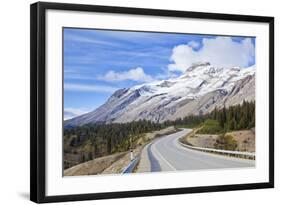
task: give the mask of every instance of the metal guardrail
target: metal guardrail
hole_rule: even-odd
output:
[[[236,155],[245,156],[251,158],[255,158],[255,153],[247,152],[234,151],[228,150],[221,150],[209,148],[198,147],[185,144],[179,141],[178,142],[178,143],[185,147],[186,147],[197,150],[211,152],[215,152],[223,154]]]
[[[140,160],[140,156],[136,156],[129,164],[128,166],[123,169],[122,174],[131,173],[132,173],[139,161]]]

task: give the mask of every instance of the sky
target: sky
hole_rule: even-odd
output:
[[[194,63],[203,62],[210,62],[212,65],[220,67],[230,67],[237,66],[246,68],[255,64],[255,37],[238,37],[190,34],[161,33],[120,31],[89,29],[64,28],[64,48],[63,52],[64,62],[64,118],[66,119],[94,110],[105,102],[111,95],[115,91],[121,88],[125,88],[140,84],[157,80],[162,80],[181,75],[189,67]]]

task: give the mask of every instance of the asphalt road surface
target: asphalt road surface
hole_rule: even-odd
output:
[[[255,167],[255,160],[248,160],[230,157],[215,154],[193,150],[183,146],[178,143],[178,139],[182,137],[191,132],[191,129],[184,129],[182,131],[162,137],[155,141],[147,147],[147,151],[150,164],[151,172],[167,171],[184,170],[195,170],[208,169],[229,168]]]

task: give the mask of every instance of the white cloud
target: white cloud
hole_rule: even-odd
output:
[[[249,37],[240,42],[235,42],[229,37],[218,37],[214,39],[209,39],[205,38],[202,42],[202,48],[197,51],[193,49],[196,45],[193,43],[179,45],[173,48],[173,51],[170,60],[174,63],[168,65],[169,71],[179,71],[183,72],[194,63],[201,62],[210,62],[213,66],[222,67],[228,67],[237,66],[244,67],[248,66],[248,64],[253,62],[255,57],[255,48]]]
[[[112,81],[120,81],[129,80],[141,82],[150,82],[154,80],[153,77],[145,73],[143,69],[140,67],[136,67],[138,68],[127,70],[129,71],[119,72],[113,71],[111,70],[107,72],[104,76],[99,76],[98,78],[99,80]]]
[[[64,120],[70,119],[75,117],[86,113],[90,111],[90,110],[82,108],[64,108]]]
[[[199,42],[194,41],[190,41],[188,44],[188,46],[194,49],[195,49],[199,48],[200,44]]]
[[[90,85],[80,84],[69,83],[65,83],[64,85],[64,89],[70,91],[76,91],[93,92],[105,92],[112,93],[118,89],[118,88],[113,87],[109,86]]]

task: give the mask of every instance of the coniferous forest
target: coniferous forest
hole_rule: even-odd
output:
[[[211,113],[204,115],[192,116],[188,116],[182,119],[178,119],[173,122],[168,122],[168,124],[173,125],[186,125],[192,127],[197,126],[200,124],[205,122],[206,125],[210,125],[207,127],[213,127],[218,130],[213,133],[217,133],[218,131],[222,132],[238,130],[249,129],[255,126],[255,102],[250,102],[244,101],[242,104],[231,106],[227,108],[217,109],[216,107]],[[209,132],[212,132],[210,129]],[[213,134],[209,133],[207,134]]]
[[[100,157],[112,154],[118,152],[128,151],[135,144],[136,140],[140,137],[145,133],[151,132],[157,130],[163,129],[165,126],[164,124],[154,123],[150,121],[145,120],[141,120],[128,123],[96,124],[90,124],[79,127],[67,128],[64,131],[64,154],[69,153],[79,155],[79,159],[77,160],[81,163],[90,160],[94,158]],[[65,168],[68,168],[70,165],[65,161]]]
[[[212,134],[226,133],[228,131],[248,129],[255,127],[255,102],[247,102],[245,101],[241,104],[220,109],[215,108],[212,112],[204,115],[189,116],[177,119],[174,121],[166,121],[162,123],[157,123],[145,120],[135,121],[127,123],[119,123],[105,124],[101,123],[95,124],[89,124],[77,127],[64,128],[64,154],[76,156],[76,161],[80,163],[100,157],[119,152],[128,151],[135,143],[138,139],[146,133],[172,126],[179,127],[192,127],[202,126],[201,133]],[[64,168],[66,169],[74,165],[65,160],[64,163]]]

